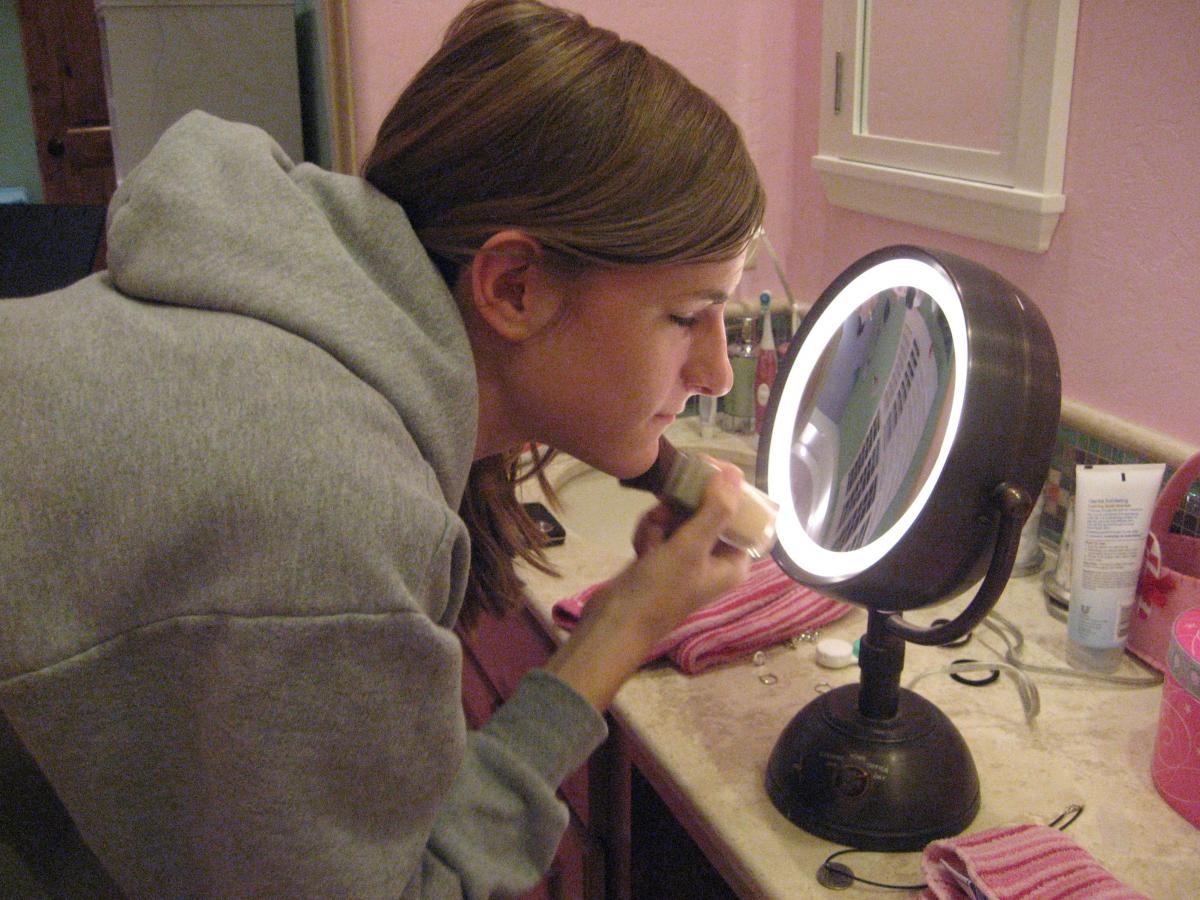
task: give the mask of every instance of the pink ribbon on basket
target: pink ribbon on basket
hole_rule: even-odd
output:
[[[646,662],[666,656],[685,674],[695,674],[795,636],[806,630],[823,626],[845,615],[850,609],[849,605],[825,596],[792,580],[771,557],[766,557],[753,563],[746,581],[686,618],[655,647]],[[577,623],[589,598],[607,582],[601,582],[556,603],[551,612],[556,623],[569,631]]]

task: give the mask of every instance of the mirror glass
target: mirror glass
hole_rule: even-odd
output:
[[[965,323],[958,295],[941,270],[914,259],[895,259],[868,270],[848,284],[818,316],[793,362],[777,407],[767,479],[768,494],[781,502],[779,538],[790,558],[805,560],[805,569],[820,577],[838,579],[872,565],[897,541],[926,502],[951,447],[961,409],[966,359]]]
[[[1022,6],[1021,0],[908,0],[904,3],[867,1],[865,12],[860,134],[1000,152],[1012,138],[1017,82],[1014,74],[1020,61]]]
[[[946,316],[930,295],[911,286],[887,289],[867,299],[830,338],[808,383],[793,430],[792,478],[794,502],[801,526],[813,541],[831,551],[855,550],[876,539],[896,523],[930,475],[949,412],[954,350]]]

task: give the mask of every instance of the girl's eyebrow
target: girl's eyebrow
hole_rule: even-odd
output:
[[[711,301],[714,305],[726,303],[730,298],[724,291],[717,289],[698,289],[700,290],[686,292],[681,296]]]

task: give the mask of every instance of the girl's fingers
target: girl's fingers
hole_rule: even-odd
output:
[[[732,519],[740,498],[743,477],[741,471],[733,464],[713,461],[719,471],[707,483],[701,505],[697,511],[677,529],[676,536],[680,542],[690,544],[693,553],[708,555],[719,542],[719,536]]]
[[[636,554],[640,557],[653,548],[668,540],[673,532],[685,519],[684,515],[661,503],[643,515],[636,527],[633,537],[633,544]]]

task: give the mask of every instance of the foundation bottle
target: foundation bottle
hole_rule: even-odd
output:
[[[623,485],[651,491],[663,502],[683,513],[690,514],[700,507],[707,481],[720,470],[705,458],[679,450],[665,438],[660,438],[658,458],[648,471],[641,475],[620,481]],[[741,497],[732,520],[720,537],[725,542],[746,551],[755,559],[768,554],[775,543],[775,523],[778,505],[765,494],[748,482],[743,482]]]

